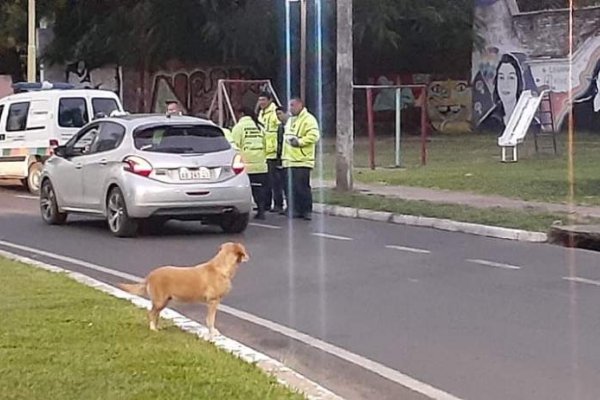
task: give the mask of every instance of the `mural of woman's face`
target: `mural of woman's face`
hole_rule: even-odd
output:
[[[497,75],[497,90],[502,103],[506,104],[507,103],[515,102],[517,98],[518,82],[518,75],[516,70],[514,66],[508,63],[504,63],[499,67]]]

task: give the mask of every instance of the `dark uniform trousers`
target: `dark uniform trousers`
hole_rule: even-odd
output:
[[[284,172],[281,166],[281,161],[274,159],[267,160],[268,170],[268,180],[269,186],[266,195],[266,202],[267,208],[268,210],[273,202],[276,209],[283,209],[284,202],[283,198],[284,192]]]
[[[251,185],[252,195],[258,209],[258,214],[264,214],[267,208],[267,201],[268,179],[268,173],[255,173],[253,174],[248,174],[250,179]]]
[[[291,167],[289,168],[285,168],[285,190],[288,208],[288,213],[293,213],[294,216],[303,216],[311,213],[313,208],[312,191],[310,183],[310,177],[312,169],[307,167]]]

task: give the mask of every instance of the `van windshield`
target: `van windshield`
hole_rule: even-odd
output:
[[[136,148],[143,151],[154,152],[177,154],[201,154],[217,152],[227,150],[231,148],[229,143],[219,128],[213,126],[203,125],[191,125],[181,126],[163,125],[140,130],[134,133],[134,143]]]

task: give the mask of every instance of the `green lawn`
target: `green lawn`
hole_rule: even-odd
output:
[[[495,208],[489,209],[481,209],[450,204],[436,204],[423,201],[409,201],[374,195],[368,195],[357,193],[340,193],[334,190],[323,190],[323,201],[329,204],[403,214],[448,219],[452,220],[533,231],[546,232],[555,221],[559,221],[565,225],[572,222],[567,214],[559,214],[519,211]],[[315,193],[315,199],[319,199],[320,194]],[[578,223],[594,222],[582,220]]]
[[[379,167],[375,172],[368,169],[368,141],[364,138],[358,138],[355,143],[355,178],[358,182],[369,183],[380,183],[466,191],[484,194],[494,194],[527,200],[535,200],[561,203],[566,202],[569,191],[565,135],[560,135],[559,156],[548,154],[535,154],[532,139],[519,148],[520,159],[518,163],[504,164],[500,162],[500,150],[497,146],[496,138],[490,135],[471,134],[458,136],[444,135],[435,135],[429,145],[429,161],[426,167],[420,167],[420,141],[414,137],[410,137],[402,143],[403,161],[403,169],[384,168],[393,165],[394,157],[394,142],[392,138],[378,140],[376,147],[376,160]],[[575,140],[575,184],[576,200],[579,204],[590,205],[600,205],[600,135],[582,135]],[[330,179],[334,177],[334,141],[327,140],[323,143],[324,155],[324,177]]]
[[[256,368],[173,326],[155,334],[147,328],[145,312],[122,300],[115,299],[63,276],[0,259],[0,391],[2,400],[73,399],[241,399],[301,399],[301,395],[293,394]]]

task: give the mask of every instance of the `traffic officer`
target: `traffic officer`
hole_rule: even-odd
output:
[[[278,151],[277,138],[280,122],[277,116],[277,105],[274,103],[272,94],[268,92],[262,92],[259,96],[258,101],[259,113],[258,118],[263,127],[265,133],[266,147],[266,155],[268,168],[269,184],[266,196],[267,208],[270,209],[274,201],[274,208],[270,211],[279,212],[283,210],[283,190],[282,186],[278,184],[278,176],[281,166],[280,161],[277,156]]]
[[[320,137],[318,122],[314,116],[307,111],[302,100],[294,97],[290,102],[290,108],[291,117],[286,128],[282,157],[286,178],[286,196],[288,204],[287,214],[293,217],[308,220],[312,220],[312,191],[310,183],[310,175],[315,165],[316,145]]]
[[[246,165],[252,188],[252,194],[258,209],[255,218],[260,220],[265,219],[265,214],[267,206],[266,199],[266,190],[268,186],[268,172],[265,149],[266,147],[264,131],[253,111],[249,108],[244,107],[241,111],[240,119],[233,128],[231,134],[233,142],[241,154]]]

